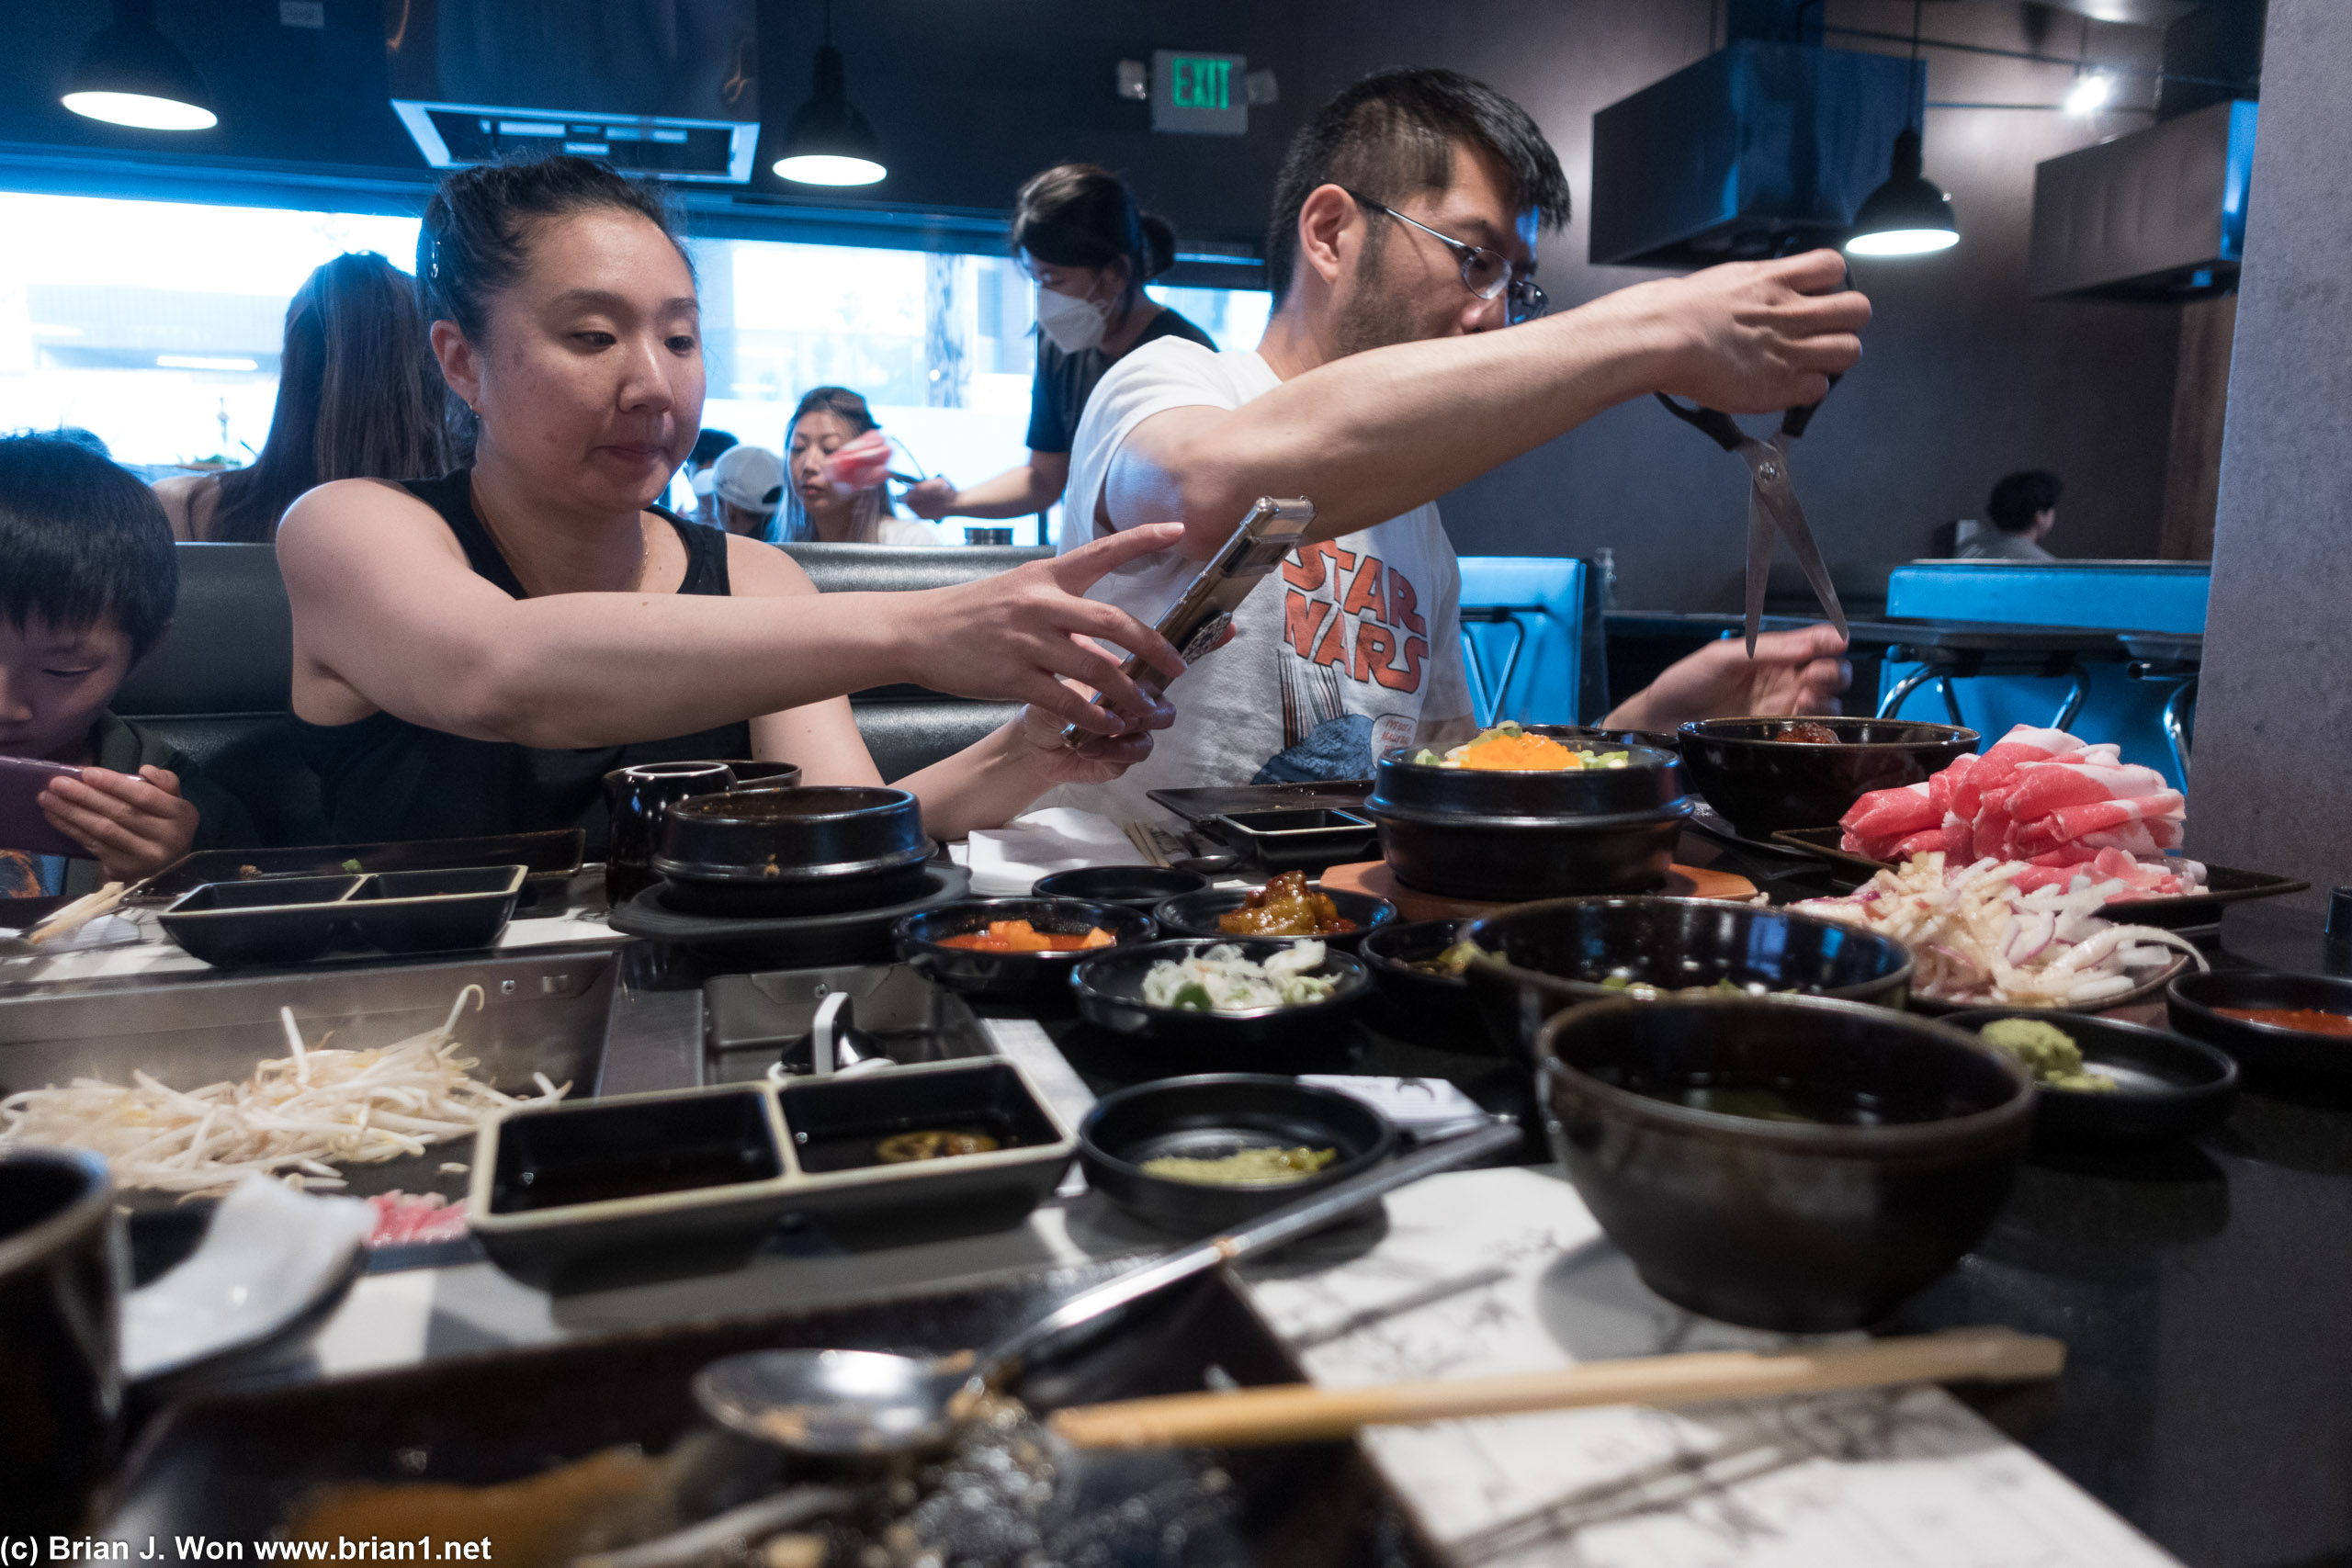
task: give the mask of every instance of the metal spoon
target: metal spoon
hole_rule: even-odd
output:
[[[1309,1235],[1385,1194],[1435,1173],[1517,1146],[1521,1134],[1516,1122],[1501,1120],[1474,1132],[1438,1143],[1283,1206],[1227,1235],[1214,1236],[1112,1277],[982,1349],[935,1359],[848,1349],[777,1349],[741,1353],[708,1364],[693,1379],[693,1393],[707,1414],[730,1429],[798,1452],[827,1457],[879,1456],[942,1445],[987,1396],[1053,1342],[1179,1281]]]

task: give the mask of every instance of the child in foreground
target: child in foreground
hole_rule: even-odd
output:
[[[82,768],[80,779],[60,777],[45,785],[38,804],[51,825],[85,850],[90,860],[42,855],[0,842],[0,897],[83,894],[107,881],[134,881],[164,869],[196,848],[249,844],[254,836],[250,814],[232,795],[201,779],[186,755],[107,710],[128,671],[159,642],[174,611],[177,581],[171,527],[153,492],[135,476],[75,444],[38,435],[0,438],[0,755],[60,762]]]

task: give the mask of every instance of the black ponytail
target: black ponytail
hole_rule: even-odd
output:
[[[1123,260],[1128,268],[1127,297],[1130,309],[1146,281],[1166,271],[1175,261],[1176,231],[1167,219],[1140,211],[1126,186],[1118,176],[1095,164],[1071,163],[1048,169],[1030,178],[1017,193],[1012,231],[1012,248],[1055,265],[1097,268]]]
[[[531,228],[543,220],[605,209],[639,216],[662,231],[693,269],[660,189],[625,177],[605,163],[571,155],[551,154],[463,169],[445,178],[428,206],[419,232],[416,274],[428,321],[451,320],[473,341],[484,340],[489,299],[516,282],[528,265]]]

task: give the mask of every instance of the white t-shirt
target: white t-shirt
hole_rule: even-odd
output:
[[[1080,807],[1122,822],[1173,820],[1146,796],[1150,789],[1373,776],[1374,758],[1393,747],[1430,739],[1473,713],[1459,645],[1459,567],[1432,502],[1372,527],[1296,551],[1254,589],[1235,614],[1236,637],[1170,686],[1175,725],[1156,734],[1152,756],[1110,784],[1060,786],[1039,804]],[[1094,538],[1097,502],[1114,456],[1141,422],[1168,410],[1198,405],[1237,410],[1281,384],[1271,367],[1254,351],[1218,353],[1171,336],[1147,344],[1114,364],[1090,397],[1074,442],[1058,548],[1065,554]],[[1170,550],[1104,577],[1089,596],[1118,604],[1148,625],[1157,621],[1202,567]]]
[[[904,547],[939,547],[944,543],[933,526],[920,520],[886,515],[876,519],[876,545]]]

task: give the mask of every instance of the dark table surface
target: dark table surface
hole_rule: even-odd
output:
[[[2071,1347],[2067,1373],[2053,1385],[1973,1399],[1999,1426],[2194,1568],[2352,1568],[2352,1104],[2300,1103],[2246,1091],[2228,1122],[2199,1137],[2116,1153],[2037,1151],[1992,1234],[1955,1273],[1907,1305],[1890,1327],[1903,1331],[1990,1322],[2060,1337]],[[1502,1059],[1388,1032],[1396,1021],[1375,1007],[1339,1039],[1277,1069],[1448,1078],[1492,1111],[1529,1110],[1524,1077]],[[2316,914],[2271,903],[2233,906],[2209,951],[2215,964],[2327,973]],[[1073,1066],[1098,1093],[1185,1068],[1075,1019],[1046,1024]],[[1781,900],[1851,886],[1815,862],[1719,845],[1687,834],[1679,859],[1742,871]],[[1549,1158],[1531,1139],[1524,1158]]]

